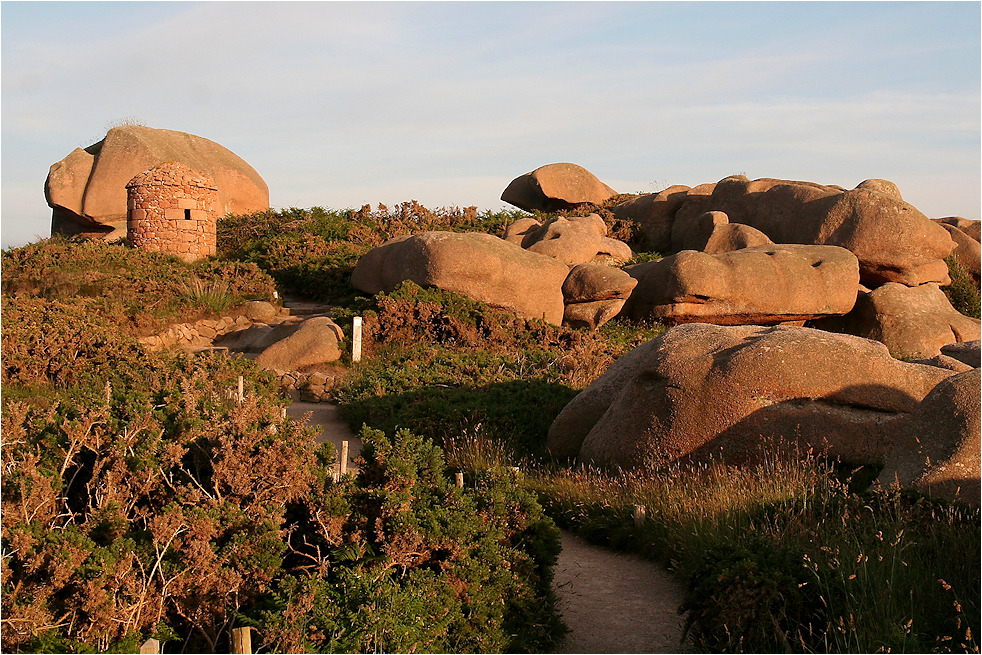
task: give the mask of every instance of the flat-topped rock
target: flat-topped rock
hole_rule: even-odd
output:
[[[850,312],[855,302],[859,279],[858,259],[845,249],[832,246],[810,246],[787,244],[771,244],[712,255],[695,251],[683,251],[675,255],[625,269],[639,281],[623,311],[636,320],[659,320],[668,324],[703,322],[723,325],[768,324],[805,320]]]

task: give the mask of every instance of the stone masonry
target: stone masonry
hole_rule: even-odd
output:
[[[168,161],[134,177],[127,185],[127,241],[129,246],[145,250],[174,254],[188,262],[216,254],[217,237],[216,228],[217,186],[213,180],[177,162]]]

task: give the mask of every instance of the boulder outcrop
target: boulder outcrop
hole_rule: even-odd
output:
[[[979,367],[943,380],[918,405],[900,429],[894,446],[887,459],[879,478],[882,485],[898,484],[952,500],[959,500],[976,506],[980,505],[980,461],[982,422],[980,414],[982,380]]]
[[[859,282],[858,260],[848,250],[833,246],[811,246],[788,244],[771,244],[712,255],[695,251],[683,251],[675,255],[626,269],[638,282],[623,312],[637,320],[659,320],[669,324],[699,321],[723,325],[750,324],[771,324],[844,314],[852,310]]]
[[[562,217],[553,218],[543,223],[530,219],[520,219],[507,228],[504,239],[528,250],[553,257],[570,266],[591,262],[600,262],[614,264],[622,264],[633,258],[633,253],[627,244],[607,237],[608,231],[606,224],[597,213],[586,216]]]
[[[618,194],[583,167],[570,163],[556,163],[543,166],[516,178],[507,186],[501,196],[501,200],[527,211],[538,211],[549,212],[574,208],[589,204],[598,205]]]
[[[834,245],[847,248],[859,258],[862,278],[871,287],[890,280],[912,286],[929,282],[950,283],[943,260],[955,247],[945,230],[903,200],[894,184],[885,180],[867,180],[851,190],[812,183],[765,178],[751,181],[744,176],[733,176],[716,183],[691,188],[675,186],[658,193],[633,198],[613,207],[615,218],[633,220],[640,225],[651,249],[661,252],[678,251],[690,247],[688,232],[697,228],[699,216],[716,210],[727,214],[729,222],[754,228],[776,243]]]
[[[52,233],[79,234],[101,238],[113,239],[126,236],[127,198],[126,184],[137,175],[167,161],[176,161],[210,177],[218,187],[217,216],[229,213],[246,213],[269,208],[268,186],[255,170],[241,158],[222,146],[210,140],[183,132],[139,126],[123,126],[110,129],[103,140],[84,149],[78,148],[62,160],[51,166],[44,187],[45,197],[52,210]]]
[[[893,447],[897,428],[937,384],[954,374],[948,370],[895,360],[882,344],[862,338],[797,327],[725,326],[691,324],[674,327],[625,355],[567,405],[550,427],[547,446],[555,456],[578,456],[580,460],[610,467],[659,469],[680,462],[702,462],[716,457],[733,464],[754,460],[762,447],[812,449],[849,462],[881,464]]]
[[[949,224],[940,224],[949,234],[956,245],[953,254],[956,259],[971,275],[977,286],[980,282],[980,266],[982,266],[982,247],[979,242],[962,229]]]
[[[366,293],[392,292],[402,281],[410,280],[421,286],[450,290],[527,318],[542,319],[557,325],[563,321],[564,307],[562,287],[570,268],[555,258],[529,251],[492,235],[479,233],[425,232],[417,235],[396,237],[365,254],[358,262],[352,274],[352,286]]]
[[[936,222],[943,225],[949,225],[958,228],[977,242],[982,241],[982,221],[968,219],[961,217],[944,217],[946,218],[932,219]]]
[[[901,199],[893,184],[883,180],[867,180],[851,190],[805,182],[770,179],[749,180],[743,176],[732,176],[717,183],[709,196],[687,194],[675,215],[672,230],[672,245],[681,243],[700,215],[708,211],[726,212],[729,221],[754,227],[776,243],[832,245],[846,248],[858,256],[863,283],[872,286],[891,281],[911,286],[932,282],[944,285],[949,282],[947,267],[943,260],[955,247],[946,231]]]
[[[640,227],[648,249],[661,253],[668,253],[672,248],[672,228],[675,218],[675,214],[689,195],[698,195],[699,190],[704,194],[711,193],[711,185],[695,189],[682,185],[676,185],[654,194],[644,194],[617,204],[612,208],[615,219],[636,222]]]
[[[954,343],[978,340],[980,336],[980,320],[966,316],[955,310],[937,284],[925,284],[914,288],[895,283],[887,283],[869,292],[860,291],[853,310],[844,316],[817,320],[814,326],[822,329],[855,335],[883,342],[896,357],[927,358],[940,354],[942,347]]]

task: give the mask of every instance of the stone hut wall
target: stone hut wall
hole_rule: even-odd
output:
[[[217,185],[210,179],[177,162],[166,162],[135,177],[127,185],[127,242],[132,247],[145,250],[175,254],[189,262],[215,254],[217,245],[216,210],[218,203]]]

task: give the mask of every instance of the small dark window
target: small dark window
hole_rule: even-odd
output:
[[[187,220],[191,220],[191,210],[189,209],[184,209],[184,218]]]

